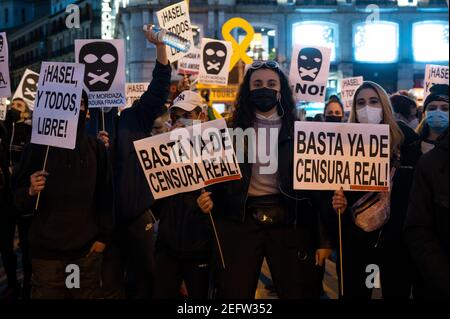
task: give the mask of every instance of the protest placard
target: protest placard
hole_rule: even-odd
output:
[[[182,57],[178,62],[178,74],[187,75],[197,75],[199,72],[201,61],[201,50],[197,48],[192,48],[186,56]]]
[[[0,98],[0,121],[4,121],[6,118],[7,107],[6,102],[6,98]]]
[[[426,65],[424,83],[424,91],[423,98],[424,102],[425,100],[430,93],[430,90],[433,85],[438,84],[449,84],[449,67],[447,66],[435,65]]]
[[[10,78],[9,74],[8,53],[8,45],[6,36],[6,32],[1,32],[0,35],[0,97],[9,97],[11,94]]]
[[[135,149],[151,191],[155,199],[161,198],[184,192],[194,191],[212,184],[240,179],[241,175],[229,133],[225,121],[220,119],[184,128],[180,128],[170,132],[134,142]]]
[[[30,110],[34,110],[34,104],[36,96],[38,86],[39,78],[39,74],[31,70],[26,69],[16,90],[13,96],[13,99],[18,98],[22,98],[26,103]]]
[[[125,108],[131,107],[135,101],[139,99],[144,92],[146,92],[147,89],[149,85],[150,84],[145,82],[142,82],[138,83],[127,83],[126,86],[126,104]],[[124,108],[119,109],[123,111]]]
[[[75,59],[76,63],[83,63],[85,67],[84,83],[86,91],[88,92],[89,108],[116,107],[122,107],[126,105],[125,86],[125,64],[124,43],[122,39],[114,40],[75,40]]]
[[[228,83],[230,61],[233,53],[231,43],[227,41],[222,41],[211,39],[203,38],[201,46],[201,57],[202,61],[200,68],[198,79],[198,83],[205,84],[227,85]]]
[[[295,189],[318,190],[336,190],[341,187],[346,191],[388,191],[390,186],[390,141],[389,126],[384,124],[336,123],[302,122],[295,122],[294,167],[293,180]]]
[[[187,40],[191,43],[191,48],[195,47],[194,46],[194,42],[192,28],[190,20],[188,5],[184,0],[180,2],[172,5],[165,8],[161,10],[156,13],[159,25],[159,27],[163,28]],[[182,52],[174,48],[167,46],[167,53],[170,63],[174,62],[185,56],[189,52]]]
[[[39,79],[39,83],[33,116],[31,143],[70,149],[74,149],[76,144],[77,129],[83,84],[84,68],[84,64],[49,62],[43,62],[41,68]]]
[[[292,57],[289,79],[295,96],[297,101],[310,102],[324,102],[326,94],[326,89],[330,66],[331,49],[327,47],[308,46],[299,44],[294,47]]]
[[[363,78],[364,77],[361,76],[357,77],[345,78],[341,80],[341,99],[344,106],[344,111],[351,111],[351,107],[353,102],[353,98],[355,93],[357,89],[363,82]]]

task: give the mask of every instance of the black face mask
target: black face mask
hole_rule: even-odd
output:
[[[337,123],[342,122],[342,117],[338,116],[333,116],[329,115],[331,116],[325,116],[325,122],[333,122]]]
[[[7,114],[8,114],[8,116],[12,122],[18,122],[21,118],[21,112],[18,110],[13,108],[9,110]]]
[[[260,88],[262,89],[257,89],[250,92],[250,96],[249,100],[252,105],[258,110],[261,112],[267,112],[271,110],[278,102],[278,98],[277,97],[278,91],[277,91],[273,89],[265,88]]]

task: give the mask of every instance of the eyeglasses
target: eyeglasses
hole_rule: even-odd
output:
[[[257,69],[263,68],[263,67],[271,69],[279,69],[280,67],[278,63],[278,62],[271,60],[269,61],[256,61],[251,64],[250,69],[256,70]]]

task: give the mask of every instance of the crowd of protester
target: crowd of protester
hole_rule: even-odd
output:
[[[240,163],[242,179],[206,187],[202,190],[178,194],[158,200],[153,199],[133,145],[134,141],[212,119],[204,97],[182,84],[183,99],[175,99],[166,110],[171,78],[171,68],[164,46],[150,29],[145,35],[156,47],[157,56],[151,84],[141,98],[117,117],[114,137],[103,131],[92,137],[86,129],[86,116],[89,111],[88,95],[83,91],[75,150],[52,148],[48,154],[48,171],[42,170],[46,147],[30,143],[32,114],[23,100],[19,98],[13,100],[4,122],[0,122],[0,252],[7,279],[7,288],[1,293],[4,298],[59,299],[63,298],[150,299],[186,297],[196,299],[219,298],[254,299],[264,258],[268,264],[277,296],[284,299],[320,299],[323,293],[322,284],[325,261],[337,250],[336,271],[346,299],[371,299],[372,289],[366,284],[367,264],[379,265],[383,299],[449,298],[448,139],[449,85],[435,85],[419,110],[418,102],[403,91],[389,95],[378,83],[366,81],[356,90],[350,112],[346,112],[338,96],[332,96],[326,103],[323,113],[315,117],[314,121],[389,125],[392,190],[381,194],[342,191],[300,191],[293,188],[294,124],[298,119],[292,91],[286,76],[276,61],[256,61],[249,67],[240,86],[233,113],[226,115],[229,128],[277,129],[278,151],[271,155],[279,164],[276,170],[268,174],[260,173],[266,163],[257,155],[255,163]],[[375,196],[390,209],[390,217],[370,231],[361,226],[361,218],[354,214],[370,196]],[[67,266],[72,264],[80,266],[80,289],[69,289],[66,284]],[[17,277],[17,257],[13,247],[17,228],[24,276],[21,285]],[[218,252],[208,214],[214,214],[222,247]],[[342,246],[345,251],[342,264],[339,256],[338,213],[342,219]],[[249,145],[256,145],[245,141],[245,153],[251,152]],[[221,250],[227,265],[224,269],[220,256]],[[268,133],[265,142],[269,150],[271,141]],[[39,207],[35,209],[39,193]]]

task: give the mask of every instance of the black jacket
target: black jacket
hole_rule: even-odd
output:
[[[282,196],[282,203],[288,215],[285,225],[295,227],[301,230],[304,248],[326,248],[331,247],[331,243],[327,234],[322,226],[321,217],[323,206],[320,197],[321,192],[315,191],[298,191],[293,189],[293,182],[294,122],[289,125],[283,124],[279,132],[278,147],[278,171],[279,183],[278,187]],[[213,210],[218,217],[242,223],[247,216],[246,208],[251,177],[252,171],[252,163],[244,163],[240,165],[242,179],[221,184],[217,184],[210,188],[214,205]]]
[[[30,253],[33,258],[52,259],[77,258],[85,256],[94,242],[99,241],[105,243],[109,242],[113,228],[114,205],[111,167],[104,144],[82,132],[77,138],[76,148],[73,150],[50,147],[46,169],[49,174],[47,178],[46,187],[40,197],[39,207],[34,216],[30,231]],[[30,177],[34,172],[42,170],[46,150],[46,146],[30,144],[24,150],[15,185],[15,203],[20,211],[33,211],[35,206],[36,197],[30,197],[28,191],[30,184]]]
[[[8,157],[8,145],[7,141],[8,141],[6,128],[0,120],[0,206],[1,208],[0,218],[2,217],[1,215],[8,213],[9,211],[8,206],[9,208],[11,198],[10,189],[10,181],[8,165],[9,162]]]
[[[8,144],[10,165],[16,168],[20,162],[21,156],[25,146],[30,142],[31,138],[32,129],[31,125],[22,122],[18,123],[14,121],[18,119],[13,118],[13,113],[11,109],[10,111],[8,111],[6,116],[5,123],[8,133]]]
[[[158,235],[156,243],[156,250],[164,252],[178,258],[206,258],[211,255],[212,247],[212,233],[210,223],[209,216],[203,213],[198,206],[197,199],[201,193],[199,190],[192,192],[182,193],[162,199],[156,201],[152,209],[159,220]]]
[[[445,139],[434,149],[422,156],[417,166],[411,193],[409,207],[405,225],[405,238],[413,258],[424,279],[427,298],[449,298],[449,172],[449,151],[448,147],[449,139],[448,132]]]
[[[122,112],[118,123],[117,138],[113,152],[114,177],[115,185],[118,223],[126,222],[131,222],[137,218],[147,209],[153,204],[154,200],[135,150],[133,142],[150,136],[154,120],[162,114],[164,105],[168,97],[170,84],[171,73],[171,69],[170,65],[163,65],[157,62],[153,73],[153,78],[147,90],[133,107],[127,109]]]

